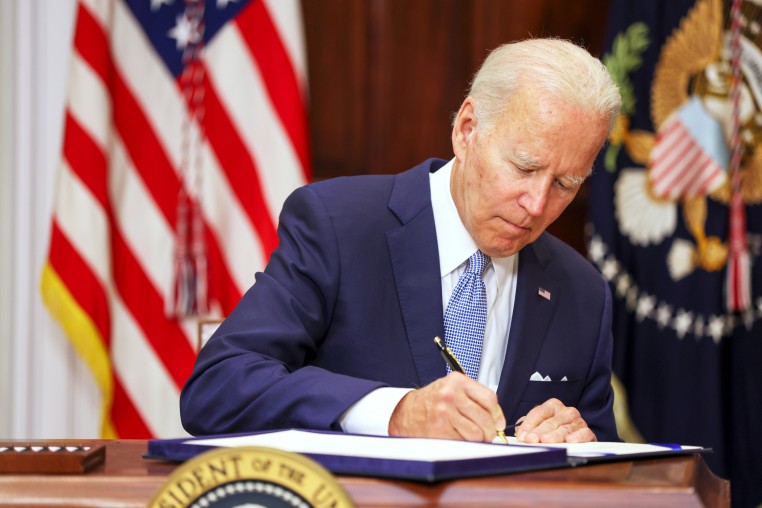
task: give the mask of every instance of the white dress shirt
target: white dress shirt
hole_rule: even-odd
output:
[[[493,258],[483,275],[487,294],[487,318],[478,381],[496,392],[504,362],[515,297],[518,263],[518,256],[515,254],[506,258]],[[431,198],[437,237],[442,287],[442,303],[445,310],[459,278],[465,270],[468,259],[478,248],[461,221],[450,191],[450,178],[453,164],[453,159],[430,176]],[[380,435],[388,435],[388,423],[397,404],[411,389],[386,387],[372,391],[349,408],[340,420],[341,427],[346,432]]]

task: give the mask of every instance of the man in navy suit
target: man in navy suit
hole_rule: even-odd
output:
[[[492,441],[496,431],[516,422],[516,436],[527,442],[573,442],[616,439],[610,382],[611,340],[611,297],[607,284],[582,256],[544,231],[572,200],[587,177],[622,105],[619,92],[603,65],[584,50],[563,40],[535,39],[502,46],[491,53],[477,75],[452,125],[453,160],[429,160],[402,174],[339,178],[298,188],[285,202],[279,221],[279,245],[262,274],[202,350],[180,397],[184,428],[197,435],[285,428],[333,429],[350,432]],[[468,258],[478,250],[490,257],[482,278],[486,289],[487,317],[477,378],[448,372],[432,340],[444,334],[443,315]]]

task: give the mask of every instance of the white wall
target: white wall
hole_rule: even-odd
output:
[[[39,289],[40,273],[47,253],[53,194],[60,152],[67,77],[76,0],[0,0],[0,438],[31,438],[98,437],[99,396],[90,375],[42,304]]]

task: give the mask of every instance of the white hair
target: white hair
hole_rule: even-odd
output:
[[[593,113],[609,119],[609,132],[613,127],[621,109],[621,95],[609,72],[601,62],[580,46],[565,40],[549,38],[536,38],[502,45],[490,53],[473,79],[469,94],[475,101],[475,114],[478,122],[491,126],[506,107],[511,97],[523,87],[528,86],[587,109]]]

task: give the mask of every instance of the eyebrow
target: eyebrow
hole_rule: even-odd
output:
[[[523,167],[530,169],[539,169],[545,167],[545,165],[539,162],[526,153],[521,151],[514,151],[513,156],[518,163]]]
[[[560,177],[559,178],[559,179],[564,180],[568,182],[573,185],[578,187],[582,185],[586,179],[586,177],[577,177],[569,175],[564,175]]]
[[[545,165],[536,160],[524,151],[513,151],[513,157],[518,164],[527,169],[541,169],[545,167]],[[561,175],[559,178],[577,187],[581,186],[592,172],[592,168],[585,177],[578,177],[570,175]]]

